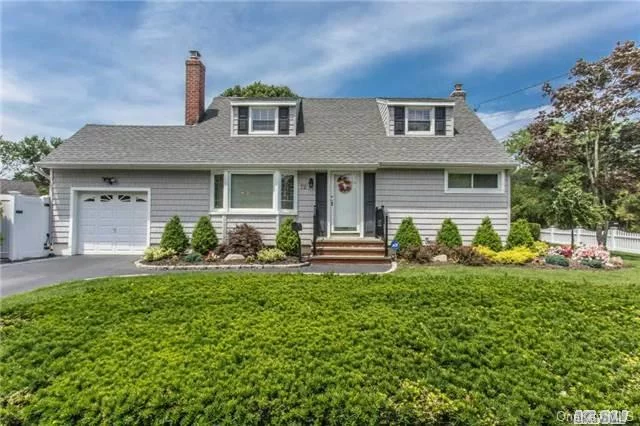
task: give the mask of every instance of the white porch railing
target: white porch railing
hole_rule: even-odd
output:
[[[607,242],[607,248],[611,251],[615,251],[640,254],[640,233],[634,233],[626,232],[616,229],[610,229],[608,233]],[[549,243],[558,244],[571,244],[571,230],[561,229],[552,227],[541,230],[540,239]],[[597,243],[595,231],[586,230],[581,228],[576,228],[574,231],[574,240],[576,244],[591,245],[596,245]]]

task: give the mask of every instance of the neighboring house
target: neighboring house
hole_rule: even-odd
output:
[[[343,236],[360,237],[373,236],[375,208],[382,205],[389,216],[389,232],[392,237],[402,218],[412,215],[423,238],[434,239],[443,219],[450,216],[458,225],[465,241],[469,242],[484,216],[490,216],[498,233],[505,239],[510,220],[510,171],[516,166],[503,147],[466,104],[461,84],[446,98],[295,98],[257,99],[216,97],[206,110],[204,97],[205,67],[195,50],[186,61],[186,87],[185,126],[85,125],[39,164],[52,170],[53,238],[55,250],[64,254],[89,253],[140,253],[148,244],[158,244],[165,224],[172,215],[179,215],[189,233],[200,216],[208,215],[221,237],[237,224],[249,223],[261,231],[266,244],[273,244],[279,223],[285,217],[294,215],[303,226],[301,234],[304,246],[312,242],[314,208],[317,204],[321,233],[327,237]]]
[[[5,179],[0,179],[0,194],[8,194],[12,192],[17,192],[23,195],[32,196],[41,196],[34,182],[28,181],[11,180]]]

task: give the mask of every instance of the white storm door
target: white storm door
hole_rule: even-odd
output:
[[[77,241],[79,254],[141,254],[147,245],[148,213],[148,195],[144,193],[98,193],[82,193],[78,198],[78,212]]]
[[[331,193],[333,200],[332,232],[359,232],[359,213],[360,209],[359,202],[359,173],[333,173],[332,178],[331,185],[333,185]]]

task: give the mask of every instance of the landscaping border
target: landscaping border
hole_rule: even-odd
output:
[[[228,269],[232,270],[245,269],[282,269],[306,267],[310,265],[310,262],[306,262],[287,264],[219,264],[221,265],[214,264],[180,265],[153,265],[142,263],[140,259],[134,262],[134,264],[137,268],[151,270],[205,270]]]

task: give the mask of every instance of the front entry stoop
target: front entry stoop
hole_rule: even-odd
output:
[[[385,254],[384,242],[378,239],[370,238],[329,238],[317,241],[317,255],[310,258],[311,264],[333,264],[337,263],[360,264],[373,264],[388,263],[392,260]]]

